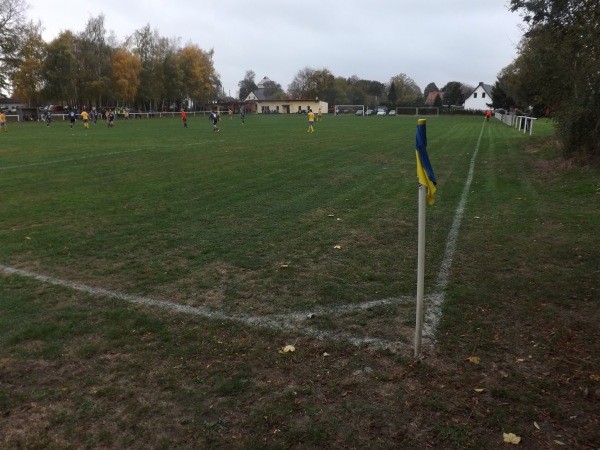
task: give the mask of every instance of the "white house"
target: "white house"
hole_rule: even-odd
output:
[[[479,110],[486,110],[490,108],[487,104],[492,104],[492,86],[488,84],[484,84],[483,82],[479,82],[479,85],[475,89],[465,100],[464,105],[464,109]]]

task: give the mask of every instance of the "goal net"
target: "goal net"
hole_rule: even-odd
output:
[[[418,115],[427,116],[439,116],[439,107],[420,107],[418,108],[417,109],[417,113]]]
[[[439,116],[439,107],[396,107],[396,115],[412,115],[435,116]]]
[[[351,115],[364,116],[365,110],[364,105],[335,105],[335,110],[334,108],[335,115]]]

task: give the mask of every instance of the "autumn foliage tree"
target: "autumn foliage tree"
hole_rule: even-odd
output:
[[[132,53],[123,48],[119,48],[114,51],[112,59],[112,70],[114,86],[113,87],[113,94],[121,104],[129,104],[134,101],[140,82],[139,77],[141,69],[140,57]]]
[[[197,103],[207,103],[216,93],[216,86],[218,82],[212,62],[213,50],[206,52],[202,50],[196,45],[190,44],[180,50],[178,54],[182,73],[181,96],[182,101],[188,98]]]
[[[41,24],[30,24],[30,26],[24,28],[23,40],[18,56],[20,63],[16,69],[12,74],[13,95],[27,102],[29,105],[38,103],[41,99],[41,91],[43,87],[43,76],[44,60],[46,56],[46,44],[43,40],[41,34]]]

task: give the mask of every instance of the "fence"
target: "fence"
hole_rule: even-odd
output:
[[[129,113],[129,119],[151,118],[158,117],[160,118],[165,117],[180,117],[181,112],[137,112],[135,113]],[[65,113],[50,113],[51,120],[67,120],[69,114]],[[186,112],[187,117],[206,116],[211,112],[209,111],[193,111],[191,112]],[[14,115],[5,115],[6,119],[12,118],[16,118],[17,123],[18,122],[25,120],[21,115],[18,114]],[[44,121],[45,117],[45,112],[41,112],[34,121]],[[105,119],[104,114],[99,114],[97,119],[103,120]],[[76,114],[77,119],[81,120],[81,114]],[[228,113],[221,111],[221,116],[225,115]],[[124,115],[121,115],[117,118],[124,119]]]
[[[513,114],[501,114],[503,113],[495,113],[495,118],[501,121],[509,126],[516,128],[523,131],[523,133],[529,133],[530,137],[532,135],[533,125],[534,121],[538,119],[533,117],[527,116],[517,116]]]

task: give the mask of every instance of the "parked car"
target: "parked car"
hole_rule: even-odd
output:
[[[59,112],[63,112],[69,109],[68,106],[53,105],[49,105],[45,107],[40,107],[39,110],[42,111]]]
[[[382,109],[378,109],[376,115],[379,116],[384,116],[386,115],[386,111]]]
[[[362,116],[363,114],[363,110],[357,110],[355,114],[358,116]]]
[[[390,116],[394,116],[396,115],[396,111],[394,110],[390,110],[392,111],[389,111],[388,115]]]
[[[375,111],[371,109],[368,109],[365,113],[366,116],[369,116],[374,115]]]

